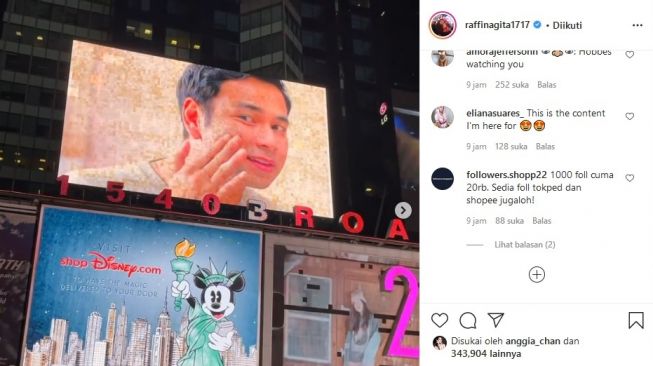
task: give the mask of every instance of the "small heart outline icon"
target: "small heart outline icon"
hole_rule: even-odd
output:
[[[445,313],[433,313],[431,317],[432,322],[439,328],[440,328],[445,325],[448,321],[448,315]]]
[[[628,182],[632,182],[634,179],[634,174],[626,174],[625,177]]]
[[[629,112],[625,114],[625,116],[628,120],[632,120],[634,117],[634,113],[630,112]]]
[[[628,58],[633,58],[634,56],[634,51],[626,51],[625,54]]]

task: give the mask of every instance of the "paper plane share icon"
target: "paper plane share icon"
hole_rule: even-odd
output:
[[[487,313],[489,317],[493,320],[494,326],[496,328],[497,328],[503,317],[505,313]]]

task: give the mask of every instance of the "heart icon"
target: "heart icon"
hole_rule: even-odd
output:
[[[625,54],[628,58],[630,58],[634,57],[634,51],[626,51]]]
[[[626,174],[625,177],[628,182],[632,182],[634,179],[634,174]]]
[[[445,313],[434,313],[431,318],[432,322],[439,328],[440,328],[445,325],[448,321],[448,315]]]
[[[634,117],[634,113],[630,112],[629,112],[625,114],[625,116],[628,120],[632,120]]]

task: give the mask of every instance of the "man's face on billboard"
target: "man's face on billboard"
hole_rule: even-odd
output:
[[[288,150],[287,130],[289,125],[288,120],[288,109],[281,91],[274,85],[253,77],[248,77],[243,79],[229,80],[222,83],[219,93],[209,102],[209,112],[204,114],[204,120],[202,124],[202,142],[208,148],[216,143],[218,139],[226,133],[231,135],[241,136],[241,148],[247,152],[247,156],[240,171],[247,171],[246,185],[255,188],[267,188],[280,173],[285,163]]]

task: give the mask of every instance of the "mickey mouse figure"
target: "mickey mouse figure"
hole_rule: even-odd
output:
[[[235,311],[234,293],[242,291],[245,285],[243,272],[228,272],[226,263],[221,273],[216,268],[209,257],[210,269],[198,267],[198,271],[194,275],[194,283],[202,292],[199,300],[191,295],[189,283],[185,280],[172,282],[171,292],[174,297],[180,297],[186,300],[190,306],[188,314],[189,322],[186,340],[188,349],[186,353],[178,362],[178,366],[224,366],[224,362],[220,353],[229,349],[232,345],[232,339],[234,332],[233,323],[227,319]]]

